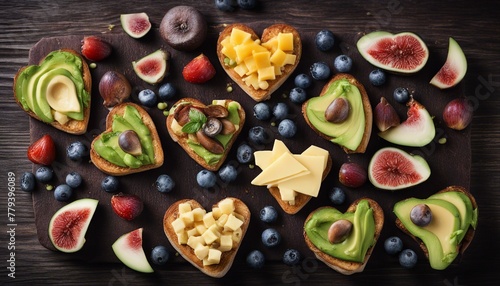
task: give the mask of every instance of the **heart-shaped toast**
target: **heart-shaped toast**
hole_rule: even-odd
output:
[[[250,211],[246,205],[240,199],[229,197],[220,201],[212,207],[212,211],[206,211],[197,201],[190,199],[186,199],[178,201],[171,205],[165,213],[163,221],[164,232],[171,244],[181,256],[201,271],[207,275],[218,278],[222,277],[229,271],[250,223]]]
[[[272,93],[280,87],[293,72],[297,66],[300,60],[302,51],[302,45],[300,36],[296,29],[286,24],[277,24],[270,26],[263,30],[262,36],[259,38],[252,28],[240,23],[229,25],[220,33],[217,44],[217,55],[221,65],[232,80],[236,83],[252,98],[256,101],[263,101],[269,99]]]
[[[90,157],[93,164],[103,172],[110,175],[119,176],[135,173],[157,168],[163,165],[164,159],[164,155],[160,139],[154,123],[149,115],[143,108],[136,104],[128,102],[117,105],[108,114],[106,120],[106,130],[102,133],[95,137],[91,144]]]
[[[382,230],[384,222],[384,214],[383,210],[378,203],[371,199],[367,198],[360,198],[352,203],[344,214],[332,207],[321,207],[312,212],[306,219],[304,225],[304,237],[307,245],[319,260],[323,261],[326,265],[342,274],[348,275],[363,271],[369,259]]]
[[[40,61],[39,65],[33,65],[22,67],[14,77],[13,86],[14,100],[32,117],[46,123],[58,129],[71,134],[82,134],[86,132],[90,115],[91,95],[91,88],[92,82],[90,70],[85,60],[76,51],[68,49],[62,49],[53,51]]]
[[[223,163],[237,137],[242,130],[245,120],[245,112],[241,105],[237,102],[232,100],[213,100],[211,104],[207,105],[196,99],[192,98],[183,98],[176,102],[170,110],[166,120],[167,129],[172,139],[180,145],[190,157],[200,165],[209,170],[214,171],[218,170]]]

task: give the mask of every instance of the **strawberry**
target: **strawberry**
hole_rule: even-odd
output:
[[[195,58],[185,66],[182,72],[183,76],[185,80],[191,83],[203,83],[209,80],[215,76],[216,71],[214,67],[211,63],[209,59],[203,54],[201,54]]]
[[[83,38],[82,43],[81,53],[89,60],[94,61],[99,61],[104,59],[110,55],[112,48],[110,44],[104,41],[100,38],[95,36],[88,36]]]
[[[141,199],[137,196],[132,194],[124,194],[120,192],[120,193],[113,195],[111,199],[111,205],[114,212],[119,216],[127,220],[131,220],[138,216],[142,212],[143,208],[143,203]]]
[[[51,165],[55,159],[56,153],[56,149],[55,144],[51,136],[46,134],[33,143],[28,147],[27,154],[28,159],[32,162],[38,164],[47,165]]]

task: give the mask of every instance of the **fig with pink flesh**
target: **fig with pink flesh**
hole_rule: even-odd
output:
[[[147,34],[151,28],[151,23],[147,14],[143,12],[144,13],[140,13],[124,14],[120,15],[120,19],[122,27],[126,33],[130,36],[134,38],[140,38]]]
[[[431,172],[430,167],[423,157],[416,155],[411,155],[400,149],[392,147],[387,147],[381,149],[374,154],[369,164],[368,171],[368,177],[370,182],[377,188],[388,190],[396,190],[411,187],[426,181],[430,176]]]
[[[54,247],[60,251],[70,253],[78,251],[82,248],[85,242],[85,236],[91,220],[98,204],[98,200],[86,198],[74,201],[60,208],[51,218],[48,231],[49,237]]]
[[[148,273],[152,273],[154,271],[149,263],[142,246],[143,239],[142,236],[143,228],[139,228],[132,231],[121,236],[113,243],[112,248],[115,254],[120,261],[130,268],[139,272]]]
[[[358,52],[369,62],[375,66],[391,72],[407,74],[414,73],[422,69],[425,65],[429,56],[429,52],[427,47],[423,40],[415,34],[410,32],[406,32],[395,34],[383,31],[376,31],[367,34],[360,38],[357,43]]]
[[[462,49],[459,45],[454,39],[450,37],[449,42],[448,54],[445,63],[433,78],[431,79],[430,84],[431,84],[441,89],[444,89],[452,87],[459,83],[464,77],[466,73],[467,69],[467,61]]]
[[[436,131],[432,117],[425,108],[425,107],[412,98],[407,104],[408,108],[407,115],[408,116],[406,120],[400,124],[385,131],[378,133],[380,137],[392,143],[405,146],[417,147],[421,147],[426,145],[434,139]]]
[[[148,83],[153,84],[159,83],[164,77],[168,71],[168,63],[169,53],[160,49],[136,61],[132,61],[132,65],[135,72],[141,79]]]

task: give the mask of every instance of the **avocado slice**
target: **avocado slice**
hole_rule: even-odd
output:
[[[430,264],[433,269],[442,270],[448,267],[458,255],[459,236],[462,232],[460,212],[454,204],[445,200],[439,199],[425,199],[409,198],[395,204],[393,211],[407,231],[421,240],[425,245],[427,249]],[[422,227],[416,225],[411,221],[410,216],[411,209],[418,204],[425,204],[430,207],[433,215],[431,223],[429,225]]]

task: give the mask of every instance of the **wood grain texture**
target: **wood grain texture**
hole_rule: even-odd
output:
[[[0,5],[0,107],[3,119],[0,124],[0,157],[2,190],[6,190],[8,171],[14,172],[17,178],[32,167],[25,154],[30,141],[30,121],[12,99],[12,79],[17,70],[28,63],[29,51],[43,37],[63,37],[69,35],[120,34],[119,14],[140,11],[148,12],[156,29],[163,15],[169,8],[182,3],[195,6],[205,14],[211,27],[237,21],[247,23],[262,22],[265,26],[282,20],[310,34],[324,27],[342,35],[352,35],[377,29],[383,29],[395,32],[409,30],[421,35],[428,45],[439,49],[440,53],[431,55],[434,63],[444,60],[448,37],[452,36],[460,43],[468,58],[469,68],[463,84],[464,94],[476,103],[474,119],[470,127],[471,156],[470,189],[474,193],[480,208],[480,218],[476,237],[460,262],[444,271],[433,271],[423,259],[414,270],[405,270],[399,266],[395,257],[386,256],[380,246],[376,248],[370,263],[362,274],[348,277],[336,273],[314,259],[311,253],[304,253],[304,262],[296,268],[286,266],[277,260],[282,249],[268,252],[274,258],[259,272],[248,268],[244,263],[245,252],[254,247],[261,248],[258,241],[244,242],[231,271],[221,280],[210,279],[187,263],[169,263],[167,267],[158,268],[154,275],[139,274],[118,263],[88,263],[63,254],[46,250],[38,241],[31,195],[16,190],[16,279],[7,278],[6,261],[0,266],[0,284],[13,285],[35,284],[40,285],[89,285],[228,284],[319,284],[335,282],[344,285],[378,284],[399,285],[496,285],[500,280],[494,268],[494,257],[490,253],[500,253],[498,242],[500,238],[500,203],[496,190],[500,184],[500,156],[499,107],[500,69],[498,65],[499,38],[495,36],[500,28],[494,1],[345,1],[341,3],[334,1],[261,1],[258,11],[237,10],[231,14],[216,10],[212,1],[190,1],[130,1],[95,3],[83,1],[20,1]],[[0,208],[0,261],[8,260],[7,211],[7,191],[1,191],[0,199],[3,204]],[[352,47],[338,45],[330,58],[341,51],[348,53]],[[266,225],[258,223],[250,226],[249,232],[260,232]],[[283,218],[278,227],[289,225],[289,218]],[[285,242],[283,248],[301,246]],[[416,250],[418,246],[409,242],[405,245]],[[381,241],[392,233],[382,232]],[[110,24],[116,25],[112,31],[107,30]],[[304,61],[310,63],[316,59],[311,58]],[[158,242],[149,240],[148,246]],[[377,263],[373,257],[382,258]],[[254,216],[253,223],[259,220]]]

